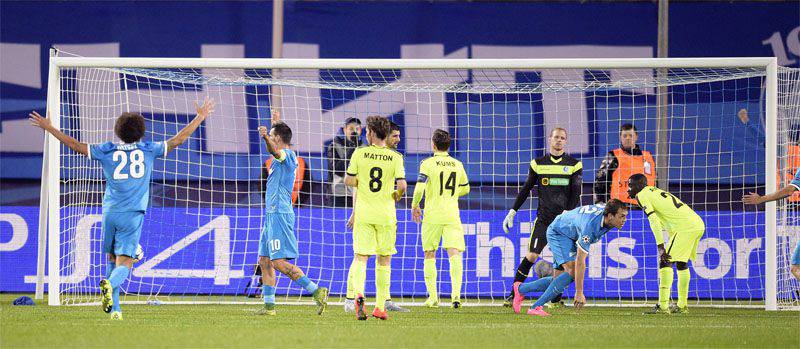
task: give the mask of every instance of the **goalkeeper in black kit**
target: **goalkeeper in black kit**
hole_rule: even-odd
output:
[[[547,244],[546,232],[548,227],[555,218],[565,210],[570,210],[580,205],[580,198],[582,186],[582,163],[564,152],[567,140],[567,131],[563,128],[557,127],[552,130],[548,138],[549,152],[543,156],[531,161],[527,180],[517,196],[513,207],[508,213],[503,223],[503,228],[506,233],[514,226],[514,216],[530,195],[533,186],[538,185],[538,200],[537,215],[531,233],[528,252],[520,262],[515,275],[514,282],[524,282],[531,268]],[[504,306],[510,307],[513,299],[513,288],[509,287],[512,291],[505,300]],[[563,305],[560,295],[552,300],[551,306],[558,306]]]

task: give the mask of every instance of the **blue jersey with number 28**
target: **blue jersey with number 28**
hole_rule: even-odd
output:
[[[106,180],[106,187],[103,202],[103,212],[123,212],[146,211],[148,205],[150,181],[154,159],[165,156],[167,151],[166,142],[144,142],[117,144],[111,142],[89,145],[89,156],[91,160],[99,161],[102,165],[104,176]]]

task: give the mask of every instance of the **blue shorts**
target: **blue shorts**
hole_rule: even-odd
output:
[[[138,211],[133,212],[113,212],[103,213],[102,222],[103,241],[102,250],[103,253],[112,253],[117,256],[123,255],[125,256],[134,257],[140,240],[143,223],[144,212]]]
[[[282,259],[295,259],[298,255],[298,243],[294,233],[295,213],[266,213],[264,223],[259,242],[259,256],[267,257],[271,260]]]
[[[792,265],[800,265],[800,242],[799,240],[795,247],[792,257],[791,262]]]
[[[575,242],[569,238],[555,231],[551,225],[548,229],[546,234],[549,247],[553,254],[553,269],[560,269],[563,264],[571,261],[575,261],[577,252],[577,246]]]

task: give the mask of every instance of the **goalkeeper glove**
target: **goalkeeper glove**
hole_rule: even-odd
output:
[[[505,233],[508,233],[510,228],[512,228],[514,224],[514,219],[516,212],[514,209],[510,209],[508,213],[503,222],[503,229]]]

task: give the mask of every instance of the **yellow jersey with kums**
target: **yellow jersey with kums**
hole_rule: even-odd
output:
[[[433,156],[426,159],[420,164],[419,177],[414,192],[412,207],[418,206],[424,193],[425,200],[423,222],[430,224],[461,224],[458,202],[458,198],[470,192],[469,182],[463,164],[458,160],[452,157],[446,152],[435,152]]]

